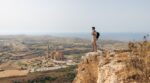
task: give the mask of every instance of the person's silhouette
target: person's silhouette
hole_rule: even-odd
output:
[[[96,52],[97,50],[97,33],[94,26],[93,28],[92,26],[92,35],[91,33],[92,37],[92,44],[93,52]]]

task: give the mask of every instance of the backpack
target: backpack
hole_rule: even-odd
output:
[[[96,37],[98,39],[100,35],[100,33],[98,31]]]

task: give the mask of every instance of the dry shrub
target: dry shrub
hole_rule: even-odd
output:
[[[132,46],[130,43],[130,47],[129,47],[132,51],[130,55],[130,57],[127,62],[126,62],[129,73],[131,73],[131,68],[132,70],[133,71],[137,73],[135,73],[131,76],[130,76],[126,79],[130,81],[128,82],[131,82],[131,80],[136,80],[137,83],[149,83],[150,81],[150,42],[146,41],[143,42],[137,43],[132,43]],[[132,47],[133,46],[135,47]]]

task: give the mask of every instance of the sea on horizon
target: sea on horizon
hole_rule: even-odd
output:
[[[144,39],[142,38],[150,33],[127,33],[123,32],[125,33],[100,33],[100,39],[103,40],[111,40],[126,41],[140,41]],[[80,38],[87,39],[91,39],[91,33],[51,33],[53,34],[49,34],[53,36],[65,37]],[[150,37],[148,37],[148,41],[150,38]]]
[[[104,33],[100,33],[100,37],[99,40],[111,40],[124,41],[128,41],[126,42],[131,41],[139,41],[143,40],[144,36],[149,34],[150,35],[149,33],[131,33],[125,32],[121,33],[120,31],[120,33],[116,32],[117,33],[112,33],[106,32],[108,33],[104,32],[106,33],[102,32]],[[4,35],[0,35],[0,37],[6,37],[4,36],[10,37],[19,35],[17,36],[26,36],[24,35],[30,36],[34,36],[32,35],[38,36],[42,36],[44,35],[57,37],[61,37],[76,38],[80,38],[84,39],[91,40],[91,33],[86,32],[88,33],[83,33],[75,32],[77,33],[73,32],[75,33],[68,32],[64,33],[54,33],[48,32],[50,33],[35,33],[29,34],[31,33],[27,34],[14,34]],[[150,40],[150,37],[147,37],[148,40]]]

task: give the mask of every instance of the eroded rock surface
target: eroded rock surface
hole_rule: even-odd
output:
[[[137,55],[133,55],[132,52],[125,51],[117,52],[109,52],[103,51],[105,52],[99,51],[97,52],[90,52],[86,54],[86,55],[82,57],[81,61],[78,66],[76,78],[74,79],[73,83],[150,83],[150,65],[147,63],[150,63],[150,58],[149,54],[145,57],[140,57]]]

